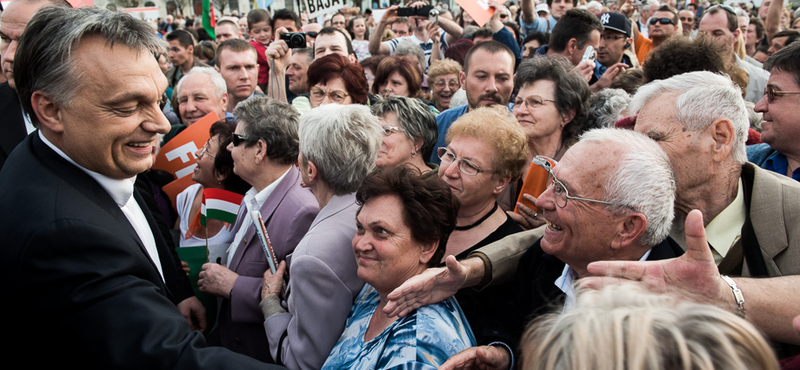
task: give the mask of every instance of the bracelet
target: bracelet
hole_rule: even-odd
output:
[[[728,284],[731,289],[736,303],[738,307],[738,311],[741,316],[745,317],[746,313],[744,305],[745,301],[742,291],[738,287],[736,283],[729,277],[725,275],[719,276]]]

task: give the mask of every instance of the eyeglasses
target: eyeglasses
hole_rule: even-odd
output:
[[[547,101],[555,103],[555,100],[550,99],[546,99],[538,95],[530,95],[525,98],[517,97],[515,101],[515,106],[519,106],[523,104],[529,109],[534,109],[543,106],[545,101]]]
[[[668,25],[666,24],[673,25],[675,24],[673,20],[669,18],[651,18],[649,22],[650,25],[654,25],[659,22],[663,25]]]
[[[196,158],[199,160],[205,156],[206,155],[207,155],[213,159],[215,159],[215,156],[211,155],[209,151],[210,143],[211,138],[209,138],[206,143],[201,150],[199,156]]]
[[[403,132],[404,130],[398,127],[392,126],[383,126],[382,128],[385,136],[388,136],[395,132]]]
[[[443,79],[441,80],[435,81],[433,85],[438,88],[445,88],[443,87],[448,86],[452,89],[458,89],[460,86],[458,82],[454,80],[452,80],[448,82]]]
[[[784,91],[776,90],[776,88],[772,85],[768,85],[765,90],[765,94],[767,97],[769,103],[773,103],[776,98],[777,97],[787,95],[800,94],[800,91]]]
[[[331,101],[340,104],[350,95],[343,91],[337,90],[326,91],[318,87],[313,87],[310,91],[310,98],[320,103],[327,95]]]
[[[257,141],[258,139],[254,137],[250,136],[243,135],[237,134],[233,133],[235,134],[232,134],[232,143],[234,147],[238,146],[242,143],[248,141]]]
[[[722,4],[718,4],[710,7],[703,13],[706,13],[716,8],[720,8],[733,15],[736,16],[736,11],[731,7],[727,5]]]
[[[614,206],[622,206],[636,211],[634,208],[623,204],[598,200],[580,197],[570,196],[568,190],[561,181],[558,180],[554,174],[553,168],[557,165],[557,161],[551,158],[543,156],[535,156],[533,159],[533,163],[537,164],[548,172],[548,189],[553,186],[553,192],[555,196],[555,202],[558,207],[565,208],[567,204],[568,200],[583,201],[604,204]]]
[[[442,163],[449,164],[455,161],[458,161],[458,169],[463,173],[470,176],[475,176],[481,173],[491,173],[495,171],[481,169],[478,165],[471,161],[467,159],[459,158],[449,149],[445,147],[439,147],[437,150],[438,157],[441,159]]]
[[[601,34],[600,38],[604,41],[614,41],[628,37],[624,35],[607,35]]]

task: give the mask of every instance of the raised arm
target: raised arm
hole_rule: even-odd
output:
[[[390,48],[388,44],[380,41],[387,25],[397,19],[397,13],[398,5],[393,5],[388,8],[381,18],[375,30],[371,33],[368,47],[369,51],[372,55],[383,54],[390,54]]]
[[[780,25],[782,16],[783,8],[783,0],[773,0],[770,4],[767,14],[767,18],[764,25],[765,27],[765,34],[767,38],[767,42],[771,44],[773,36],[780,31]]]
[[[279,100],[283,102],[288,102],[286,91],[285,74],[286,68],[290,62],[292,53],[285,41],[278,38],[270,44],[265,53],[270,65],[268,91],[268,97]],[[288,32],[285,27],[279,27],[275,32],[279,35]]]
[[[521,17],[524,23],[528,23],[528,24],[532,23],[537,16],[535,10],[535,6],[533,0],[522,0],[521,3],[522,14]]]

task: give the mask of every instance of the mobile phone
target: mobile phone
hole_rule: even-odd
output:
[[[591,45],[587,46],[583,55],[582,58],[581,62],[590,61],[595,61],[596,59],[596,52],[593,47]]]
[[[403,17],[420,16],[424,17],[428,17],[430,12],[434,7],[427,5],[420,8],[406,7],[402,7],[398,8],[398,16]]]

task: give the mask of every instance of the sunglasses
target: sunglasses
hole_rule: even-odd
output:
[[[242,143],[248,141],[257,141],[258,139],[254,137],[237,134],[233,133],[235,134],[232,134],[232,143],[234,147],[238,146]]]
[[[668,18],[651,18],[649,22],[650,25],[654,25],[659,22],[663,25],[670,24],[670,25],[674,25],[675,24],[672,19]]]

